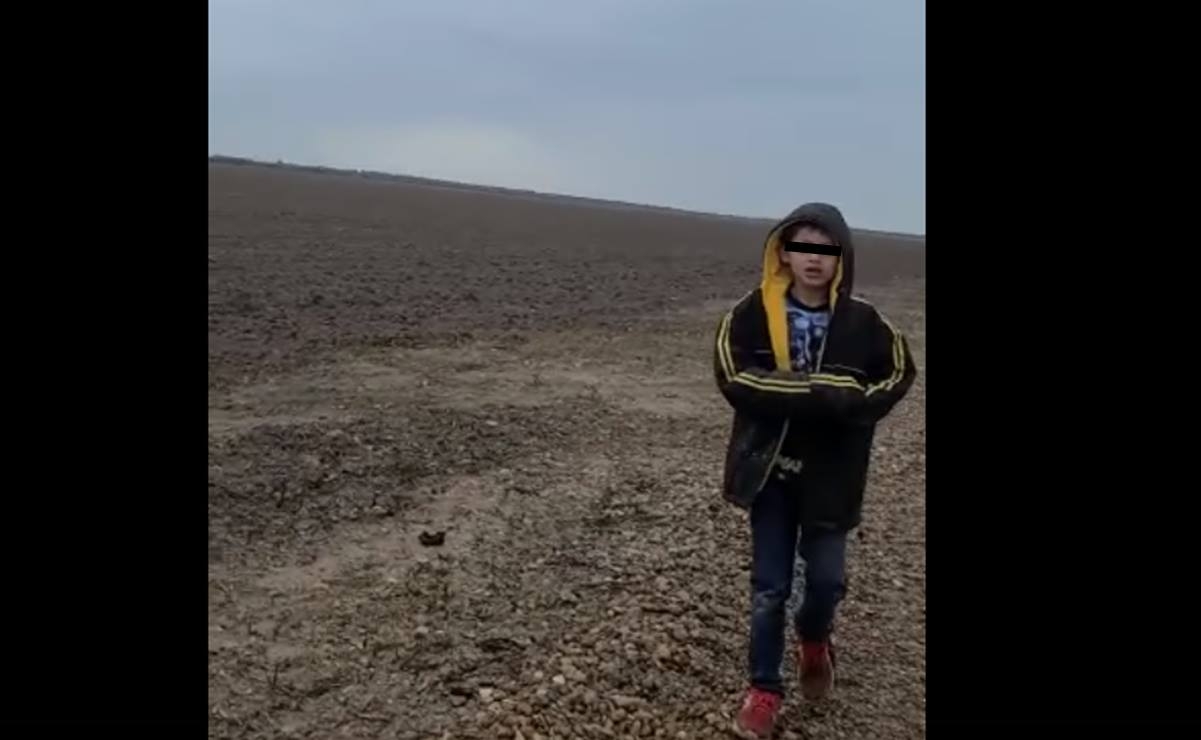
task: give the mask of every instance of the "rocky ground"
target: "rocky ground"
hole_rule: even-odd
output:
[[[761,224],[527,202],[511,198],[251,168],[210,168],[209,638],[211,738],[493,738],[725,737],[745,681],[749,554],[745,515],[722,502],[717,486],[731,412],[712,384],[711,343],[720,312],[754,283]],[[840,667],[836,694],[820,705],[789,698],[781,737],[907,738],[924,737],[924,374],[878,433],[863,525],[851,541],[849,593],[839,617]],[[908,334],[919,368],[924,371],[924,317],[920,251],[868,242],[860,290]]]

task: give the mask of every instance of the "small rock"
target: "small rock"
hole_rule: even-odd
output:
[[[467,701],[466,697],[462,696],[458,694],[452,694],[451,698],[451,702],[454,706],[459,707],[464,705]]]
[[[445,531],[432,532],[424,531],[419,536],[419,543],[424,546],[430,547],[435,546],[440,546],[444,544],[446,535]]]
[[[264,620],[254,624],[251,628],[251,632],[262,637],[269,639],[273,638],[276,632],[277,624],[274,620]]]
[[[567,681],[566,677],[562,674],[557,674],[552,678],[552,682],[557,686],[561,686],[565,685]]]
[[[478,692],[479,698],[483,703],[488,704],[494,700],[494,689],[490,688],[480,688]]]
[[[671,657],[671,652],[670,647],[665,644],[659,644],[656,649],[654,655],[661,660],[665,660]]]
[[[414,632],[416,636],[420,637],[424,637],[429,635],[430,631],[429,627],[425,625],[420,625],[415,628]]]

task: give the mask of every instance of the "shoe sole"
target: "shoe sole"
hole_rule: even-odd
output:
[[[798,682],[800,685],[802,697],[808,701],[819,701],[827,698],[834,688],[834,679],[833,666],[831,666],[831,672],[828,679],[819,683],[813,680],[807,681],[803,678],[799,669],[797,671]]]
[[[820,701],[826,699],[833,690],[833,678],[828,683],[818,686],[809,686],[803,681],[801,682],[802,696],[808,701]]]
[[[775,729],[765,735],[761,735],[751,730],[741,727],[735,717],[731,722],[730,731],[737,737],[747,740],[766,740],[774,735]]]
[[[795,657],[797,669],[797,678],[800,685],[802,697],[808,701],[820,701],[826,699],[833,690],[834,686],[834,665],[832,659],[830,668],[831,672],[828,681],[815,685],[811,682],[806,682],[801,674],[800,666],[801,662],[801,658],[798,653]]]

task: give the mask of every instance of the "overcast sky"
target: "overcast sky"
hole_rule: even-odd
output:
[[[209,0],[209,153],[374,170],[754,216],[779,217],[802,201],[825,200],[838,204],[855,227],[925,233],[925,0],[594,0],[585,4],[558,0]]]

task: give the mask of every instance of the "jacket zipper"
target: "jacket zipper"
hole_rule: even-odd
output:
[[[779,438],[775,445],[774,450],[765,474],[756,492],[762,489],[767,482],[776,464],[783,443],[787,435],[791,419],[786,417]],[[831,332],[836,306],[836,301],[831,308],[830,321],[817,356],[813,373],[820,372],[827,342]]]

